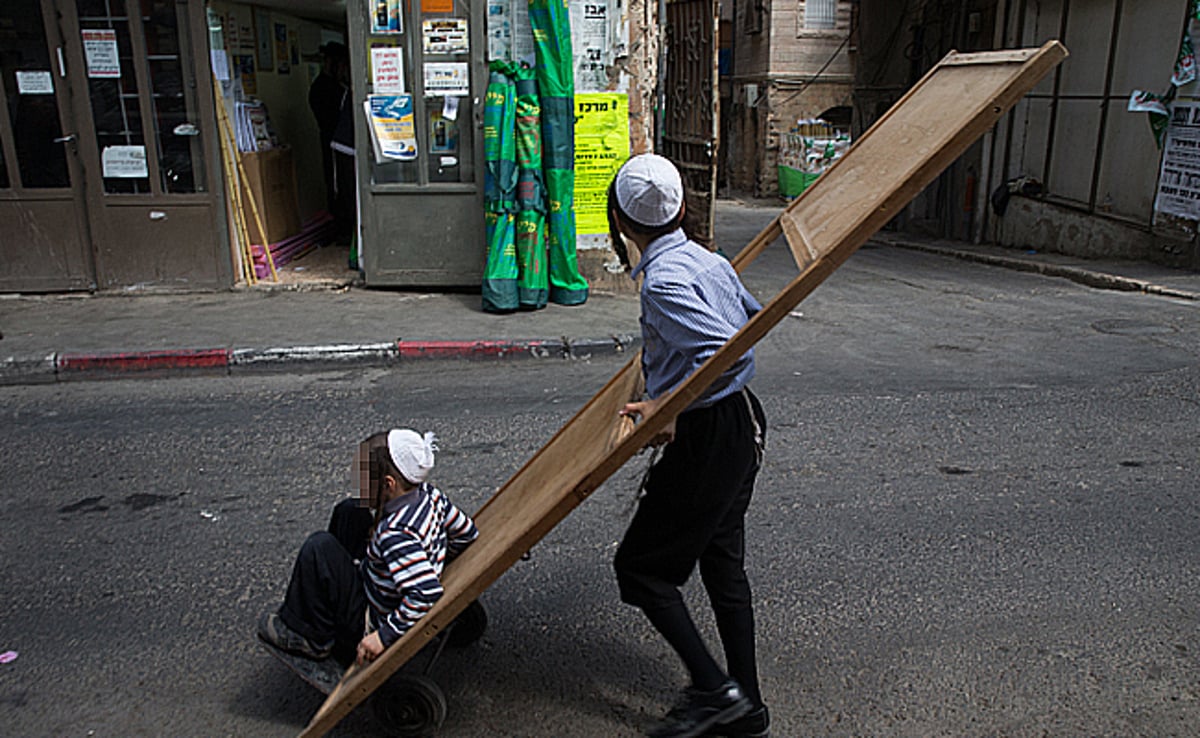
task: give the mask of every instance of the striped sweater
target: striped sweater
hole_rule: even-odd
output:
[[[458,508],[439,490],[427,483],[385,505],[383,517],[373,530],[362,566],[362,571],[372,624],[378,630],[382,644],[388,647],[412,627],[433,606],[443,593],[440,577],[447,559],[455,557],[479,536],[473,520]]]

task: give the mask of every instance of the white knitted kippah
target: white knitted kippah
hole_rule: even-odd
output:
[[[619,170],[616,180],[616,194],[621,210],[638,223],[645,226],[656,227],[667,224],[678,215],[683,202],[684,193],[680,174],[676,167],[664,157],[654,154],[643,154],[630,158]]]
[[[430,432],[420,435],[411,429],[395,429],[388,432],[387,439],[389,453],[393,462],[405,479],[414,484],[419,484],[425,481],[434,466],[434,452],[437,451],[436,436]]]

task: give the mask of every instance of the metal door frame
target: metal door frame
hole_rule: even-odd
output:
[[[76,0],[45,0],[59,7],[69,85],[72,89],[74,129],[85,175],[83,183],[90,230],[96,282],[100,289],[128,286],[105,260],[104,243],[129,243],[119,218],[130,216],[128,209],[144,210],[152,220],[158,213],[183,212],[205,207],[210,210],[214,236],[212,250],[214,283],[200,286],[227,286],[232,283],[232,267],[226,223],[225,186],[219,151],[208,49],[206,3],[174,0],[177,17],[188,22],[188,34],[179,36],[182,83],[194,87],[194,121],[200,132],[201,160],[204,167],[204,192],[170,193],[163,191],[148,55],[139,0],[124,0],[134,73],[138,88],[138,106],[146,155],[150,194],[106,193],[100,165],[101,153],[95,130]]]
[[[347,2],[347,20],[353,82],[358,200],[358,225],[362,248],[362,267],[369,287],[466,287],[478,285],[483,276],[485,257],[484,193],[483,106],[488,77],[486,57],[486,3],[482,0],[458,0],[467,5],[471,114],[458,113],[459,141],[471,136],[473,178],[466,182],[435,182],[428,175],[430,135],[423,74],[426,55],[422,47],[421,24],[424,19],[436,19],[444,14],[425,12],[419,3],[402,4],[406,31],[400,46],[405,49],[407,88],[413,99],[415,134],[420,155],[416,161],[417,178],[407,182],[375,182],[371,136],[362,104],[368,94],[370,41],[378,36],[371,32],[367,3]]]
[[[677,165],[681,172],[685,188],[688,213],[685,224],[693,238],[712,248],[713,238],[719,145],[720,105],[718,68],[720,11],[719,0],[666,0],[665,30],[663,39],[665,68],[660,70],[661,99],[663,114],[656,149]]]
[[[8,112],[0,116],[0,144],[10,187],[0,190],[0,203],[13,204],[24,220],[36,221],[36,203],[71,201],[75,220],[76,245],[70,248],[77,253],[81,273],[72,274],[67,263],[62,263],[65,271],[57,275],[35,276],[27,279],[18,277],[12,284],[0,283],[0,290],[33,291],[88,290],[95,288],[95,260],[90,244],[90,233],[86,210],[86,189],[84,173],[79,157],[78,142],[72,133],[75,128],[73,89],[68,77],[63,55],[65,33],[60,24],[59,0],[39,0],[37,4],[41,14],[62,137],[57,141],[64,146],[69,185],[62,188],[26,188],[22,183],[15,135]],[[8,93],[0,79],[0,90]]]

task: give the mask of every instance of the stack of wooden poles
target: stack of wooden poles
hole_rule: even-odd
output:
[[[214,90],[220,134],[222,161],[226,183],[230,183],[231,203],[235,236],[239,246],[239,263],[241,276],[248,285],[258,284],[259,278],[254,267],[254,255],[245,217],[244,202],[248,201],[250,209],[260,233],[267,233],[258,203],[251,188],[247,186],[247,176],[237,152],[236,142],[219,82],[214,77]],[[273,281],[279,281],[274,260],[268,245],[264,244],[263,251]]]

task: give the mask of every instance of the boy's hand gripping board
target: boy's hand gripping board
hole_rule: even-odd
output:
[[[425,645],[523,555],[725,371],[976,140],[995,125],[999,118],[1068,55],[1065,48],[1055,40],[1039,48],[947,55],[853,145],[851,149],[742,250],[732,262],[739,272],[780,235],[784,234],[801,273],[704,364],[667,396],[657,411],[634,427],[618,414],[623,405],[641,394],[640,363],[636,355],[487,502],[475,517],[481,537],[445,571],[443,596],[412,630],[366,667],[351,667],[301,735],[321,737]]]

